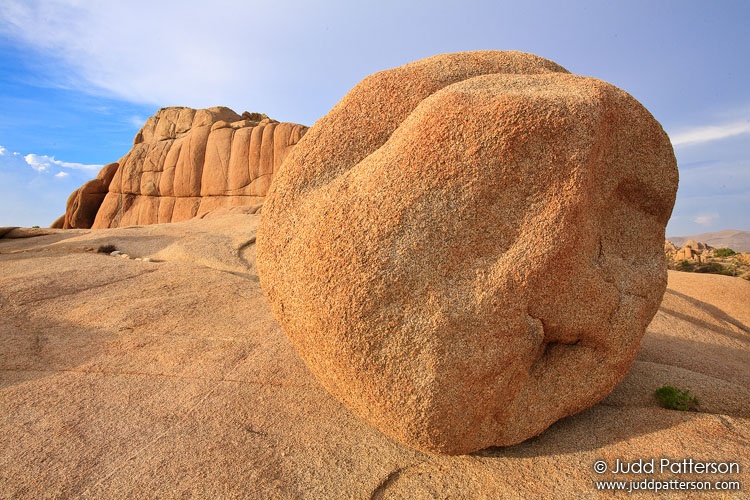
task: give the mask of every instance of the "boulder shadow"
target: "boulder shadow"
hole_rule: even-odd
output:
[[[684,412],[665,410],[658,408],[621,408],[600,403],[575,415],[564,418],[556,422],[541,434],[516,445],[507,447],[491,447],[471,454],[480,457],[499,458],[503,457],[526,458],[572,454],[596,450],[665,430],[692,420],[699,415],[694,412]]]
[[[750,343],[750,327],[728,314],[718,307],[699,300],[682,293],[669,289],[665,293],[678,297],[693,306],[707,313],[719,322],[724,322],[732,325],[749,335],[743,335],[727,328],[723,328],[711,323],[689,315],[679,312],[667,307],[662,304],[660,311],[690,323],[701,328],[745,342]]]
[[[743,408],[730,410],[727,402],[721,402],[726,391],[737,397],[737,388],[750,388],[750,375],[747,371],[747,358],[730,346],[711,344],[650,331],[645,336],[636,361],[647,363],[651,368],[634,372],[635,366],[631,367],[631,372],[611,393],[616,398],[609,398],[579,413],[559,420],[539,435],[514,446],[488,448],[472,454],[481,457],[508,457],[525,458],[577,453],[597,450],[621,443],[633,441],[648,435],[665,431],[706,415],[717,415],[721,420],[726,415],[745,419],[750,413],[750,404]],[[696,396],[714,401],[719,407],[718,411],[683,411],[669,410],[659,407],[651,392],[663,385],[678,385],[686,379],[690,381],[689,390]],[[618,400],[624,404],[612,404]]]

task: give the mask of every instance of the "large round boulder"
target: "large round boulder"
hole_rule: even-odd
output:
[[[650,113],[629,94],[601,80],[573,75],[552,62],[526,53],[486,51],[436,56],[372,75],[353,88],[326,116],[317,122],[281,165],[265,203],[257,241],[257,262],[261,283],[278,320],[315,377],[347,407],[393,438],[424,451],[457,454],[497,445],[512,445],[538,434],[560,418],[579,412],[603,399],[627,373],[644,331],[659,306],[667,282],[663,234],[675,200],[678,176],[670,139]]]

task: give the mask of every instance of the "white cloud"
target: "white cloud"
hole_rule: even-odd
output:
[[[352,86],[367,74],[389,66],[362,55],[356,59],[346,54],[343,64],[332,64],[341,53],[351,49],[334,37],[346,35],[325,30],[345,6],[337,3],[320,5],[312,2],[243,2],[221,1],[221,7],[209,2],[131,0],[127,2],[103,2],[92,0],[1,0],[0,5],[0,32],[44,54],[49,82],[89,92],[115,96],[128,101],[162,106],[177,105],[199,107],[226,105],[238,111],[261,111],[275,118],[310,124],[325,113]],[[376,52],[373,45],[372,57],[384,57],[383,52]],[[315,44],[298,41],[316,39]]]
[[[138,129],[142,128],[147,120],[147,118],[142,117],[133,115],[128,118],[128,123],[135,127],[139,128]]]
[[[0,226],[17,226],[48,225],[64,211],[66,201],[71,192],[93,176],[93,172],[89,170],[77,169],[61,170],[61,166],[54,159],[41,155],[23,155],[0,146],[3,152],[0,156],[0,199],[2,206],[0,213]],[[26,159],[30,156],[36,168],[32,168]],[[70,162],[58,162],[64,164]]]
[[[716,125],[697,127],[687,129],[677,133],[671,134],[671,141],[674,147],[678,147],[704,143],[724,139],[735,136],[750,133],[750,120],[746,120]]]
[[[42,172],[47,171],[50,166],[50,162],[42,157],[35,154],[29,154],[24,157],[27,164],[32,167],[35,171]]]
[[[0,156],[4,155],[6,151],[6,149],[4,147],[0,146]]]
[[[25,163],[20,155],[14,154],[1,146],[0,147],[4,151],[0,156],[0,171],[12,172],[21,171],[29,171],[27,164]]]
[[[27,164],[36,171],[41,172],[45,172],[54,166],[63,168],[88,171],[89,172],[95,172],[102,168],[102,165],[91,165],[57,160],[53,157],[45,155],[29,154],[23,156]]]
[[[709,214],[701,214],[697,216],[692,221],[702,226],[709,226],[713,225],[715,221],[719,219],[719,215],[716,213]]]

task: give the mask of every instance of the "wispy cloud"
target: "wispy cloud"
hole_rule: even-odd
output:
[[[705,126],[690,128],[677,133],[671,134],[671,141],[674,147],[678,147],[704,143],[723,139],[739,135],[750,133],[750,120],[739,121],[717,125]]]
[[[98,165],[87,165],[79,163],[59,161],[50,156],[35,154],[22,154],[0,146],[0,199],[3,203],[0,213],[0,226],[11,225],[23,225],[29,227],[33,225],[47,225],[57,218],[65,209],[65,202],[72,191],[94,176]]]
[[[93,177],[95,173],[101,169],[102,165],[77,163],[58,160],[52,156],[35,154],[34,153],[23,155],[18,152],[13,152],[0,145],[0,167],[5,170],[24,171],[32,172],[28,167],[39,174],[44,174],[53,175],[59,178],[67,177],[70,172],[76,172],[76,178],[83,179]]]
[[[141,116],[134,115],[127,118],[127,122],[131,125],[135,127],[140,128],[144,125],[147,119]]]
[[[153,2],[149,0],[133,0],[125,3],[66,0],[1,0],[0,5],[0,32],[42,54],[51,81],[58,85],[119,98],[132,102],[162,106],[179,105],[198,107],[225,105],[237,110],[262,111],[278,119],[310,124],[328,110],[358,79],[351,72],[360,77],[386,66],[364,56],[353,58],[346,54],[350,49],[333,38],[332,32],[322,29],[342,6],[294,2],[293,15],[274,3],[252,2],[221,2],[221,9],[206,2]],[[326,62],[335,59],[332,53],[343,52],[347,64],[321,67],[320,49],[327,51]],[[319,45],[296,43],[297,39],[315,38]],[[311,89],[325,89],[325,95],[311,96]],[[384,57],[382,52],[373,51],[372,57]]]
[[[696,224],[707,227],[712,225],[719,219],[719,215],[716,213],[712,213],[708,214],[701,214],[695,217],[693,220]]]
[[[48,171],[53,167],[88,171],[93,172],[97,171],[102,168],[102,165],[93,165],[71,162],[67,162],[58,160],[53,157],[45,155],[28,154],[23,157],[30,167],[39,172],[44,172]]]

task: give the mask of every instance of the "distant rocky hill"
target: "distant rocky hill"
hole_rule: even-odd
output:
[[[683,246],[688,240],[703,242],[715,248],[730,248],[737,252],[750,252],[750,231],[728,229],[717,232],[713,232],[690,236],[674,236],[666,238],[678,247]]]
[[[244,113],[240,115],[228,108],[218,107],[197,110],[185,107],[170,107],[161,109],[147,121],[135,138],[133,148],[117,162],[106,165],[95,179],[88,182],[72,193],[67,202],[65,214],[53,223],[52,228],[102,228],[181,221],[220,207],[247,206],[261,203],[270,186],[273,175],[291,149],[307,131],[307,126],[291,123],[280,123],[260,113]]]
[[[689,272],[720,274],[731,276],[738,276],[750,281],[750,253],[739,252],[726,245],[717,248],[705,242],[691,239],[684,242],[681,246],[677,246],[669,239],[665,241],[664,249],[668,262],[668,268],[673,270]]]

